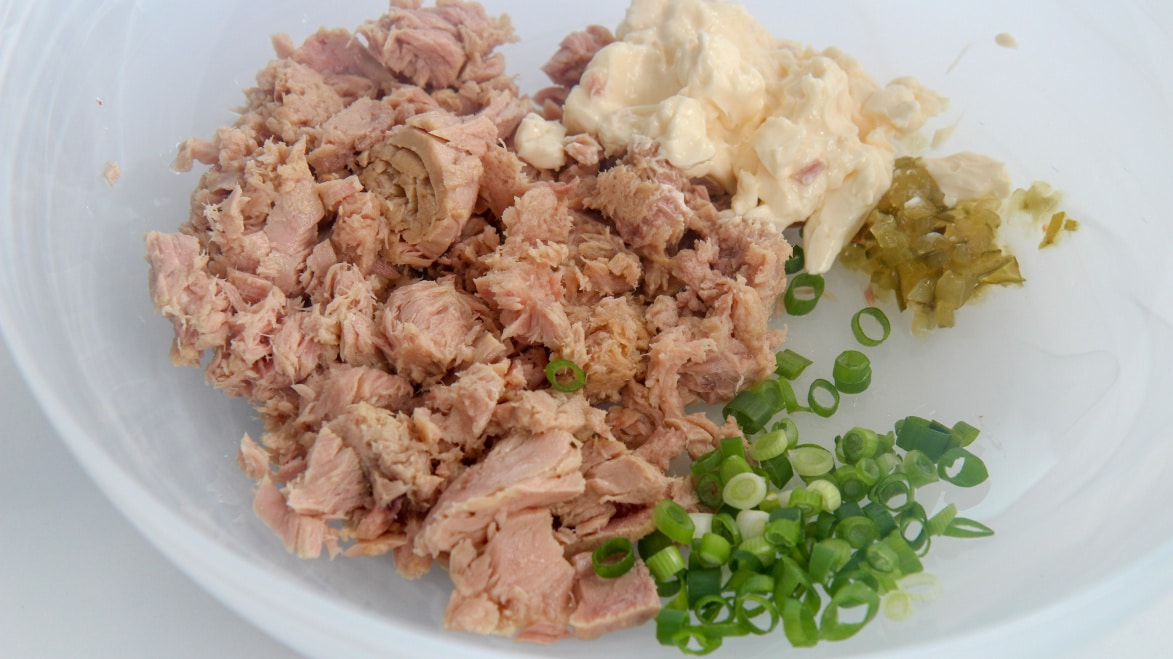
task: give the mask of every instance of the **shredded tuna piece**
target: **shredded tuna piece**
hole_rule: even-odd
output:
[[[291,552],[301,557],[389,555],[401,575],[415,579],[440,564],[455,585],[442,619],[443,627],[546,644],[571,635],[586,639],[648,621],[660,607],[653,583],[642,562],[621,579],[604,580],[592,573],[589,552],[611,537],[638,539],[651,531],[654,504],[667,497],[694,511],[700,506],[690,480],[669,475],[669,464],[680,455],[698,456],[738,430],[689,406],[726,399],[771,371],[784,335],[766,324],[785,281],[790,247],[772,223],[732,215],[729,198],[671,166],[651,141],[635,142],[622,157],[605,153],[596,136],[566,136],[567,163],[554,172],[527,165],[511,149],[517,124],[537,106],[547,118],[560,116],[566,91],[612,34],[599,26],[569,35],[544,69],[555,84],[531,99],[521,95],[496,48],[515,39],[507,17],[490,18],[478,4],[447,0],[426,8],[415,0],[395,0],[387,14],[350,31],[323,28],[297,46],[284,34],[272,38],[276,58],[260,71],[235,124],[180,144],[173,168],[206,165],[178,233],[146,235],[151,299],[175,329],[170,358],[178,365],[205,367],[209,384],[252,403],[265,428],[256,441],[246,434],[236,448],[240,469],[257,483],[253,510]],[[544,370],[556,358],[580,364],[587,380],[577,393],[554,392]]]

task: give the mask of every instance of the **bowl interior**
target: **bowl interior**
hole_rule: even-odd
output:
[[[970,422],[984,431],[978,445],[992,475],[986,486],[948,495],[964,513],[997,529],[992,540],[940,540],[926,564],[945,586],[945,595],[900,623],[880,621],[849,642],[822,645],[810,655],[902,649],[991,631],[1069,600],[1114,579],[1136,578],[1136,566],[1173,542],[1173,516],[1153,514],[1153,503],[1172,499],[1173,425],[1173,269],[1165,255],[1173,230],[1166,217],[1173,195],[1168,183],[1173,49],[1162,34],[1173,22],[1138,5],[980,3],[761,3],[745,3],[778,36],[851,52],[879,81],[910,74],[952,99],[949,112],[932,127],[956,126],[941,152],[974,150],[1006,162],[1016,186],[1045,179],[1065,192],[1063,205],[1082,225],[1055,247],[1037,250],[1038,228],[1022,222],[1007,227],[1029,283],[1021,289],[997,290],[959,316],[958,327],[916,339],[893,308],[894,339],[871,351],[876,373],[872,391],[847,405],[831,423],[809,424],[810,436],[827,439],[855,424],[883,428],[907,413]],[[540,648],[440,632],[440,618],[450,585],[440,571],[414,583],[398,578],[389,559],[299,561],[251,513],[251,484],[235,466],[239,436],[259,426],[249,407],[204,386],[201,372],[169,364],[170,325],[150,308],[142,236],[148,230],[173,230],[188,217],[188,196],[199,174],[178,175],[168,169],[179,141],[229,122],[254,74],[271,56],[268,35],[285,31],[298,40],[322,25],[351,28],[385,9],[381,2],[249,4],[224,0],[195,4],[67,1],[16,4],[0,11],[0,324],[25,374],[66,440],[98,483],[156,543],[186,570],[242,613],[311,655],[345,647],[353,655],[459,647],[464,652],[581,656],[613,651],[661,654],[648,629],[631,630],[594,642]],[[593,22],[614,27],[626,3],[486,2],[489,12],[509,11],[523,40],[507,49],[509,66],[530,93],[544,84],[538,69],[565,34]],[[790,346],[825,363],[852,342],[846,321],[864,302],[860,277],[836,271],[818,313],[789,323]],[[775,650],[782,639],[766,637],[734,644],[752,655]],[[122,175],[112,186],[102,178],[106,162],[118,163]],[[1017,49],[995,44],[998,33],[1013,33]],[[931,490],[926,508],[942,506],[942,490]]]

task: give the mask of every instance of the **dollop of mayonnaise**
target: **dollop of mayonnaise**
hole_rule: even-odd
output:
[[[955,205],[958,201],[977,199],[984,197],[1004,198],[1010,193],[1011,185],[1010,178],[1003,164],[987,156],[970,152],[960,152],[943,157],[922,159],[925,168],[944,195],[944,203],[949,206]]]
[[[544,169],[560,169],[565,163],[567,157],[562,143],[567,131],[563,125],[555,121],[546,120],[532,111],[524,117],[518,127],[514,138],[518,157],[536,167]]]
[[[718,0],[633,0],[616,32],[617,41],[598,51],[564,105],[562,121],[569,132],[594,134],[609,155],[622,154],[637,134],[653,139],[669,162],[693,176],[713,178],[732,195],[732,213],[770,218],[781,227],[805,221],[803,239],[807,269],[816,273],[826,271],[890,184],[895,155],[894,140],[918,130],[928,118],[944,109],[945,100],[907,77],[880,87],[854,60],[835,48],[819,51],[797,43],[775,39],[742,5]],[[515,139],[520,149],[526,148],[524,136]]]

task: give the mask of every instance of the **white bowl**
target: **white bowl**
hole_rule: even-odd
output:
[[[927,561],[946,593],[903,622],[878,621],[849,642],[822,645],[804,655],[1062,650],[1115,622],[1156,595],[1145,576],[1173,569],[1173,517],[1162,510],[1173,494],[1173,268],[1167,255],[1173,240],[1173,122],[1173,11],[1158,2],[747,3],[777,36],[846,49],[881,81],[908,73],[951,98],[951,110],[936,125],[958,124],[944,151],[975,150],[1005,161],[1017,185],[1045,179],[1066,193],[1063,206],[1083,224],[1058,246],[1038,252],[1027,227],[1013,228],[1028,285],[995,292],[959,316],[959,327],[916,341],[903,329],[875,355],[876,391],[841,413],[837,423],[883,425],[909,413],[970,420],[983,429],[980,448],[992,475],[989,485],[956,496],[965,511],[998,531],[991,540],[939,542]],[[251,484],[234,463],[237,440],[257,424],[248,407],[205,387],[199,371],[174,369],[167,359],[170,325],[151,311],[141,236],[150,229],[173,230],[183,221],[196,176],[170,173],[175,144],[229,122],[256,70],[270,58],[269,33],[286,31],[299,40],[321,25],[350,28],[384,10],[383,3],[105,2],[9,2],[0,11],[0,325],[22,371],[64,440],[107,495],[176,564],[232,608],[292,647],[311,656],[418,656],[422,653],[558,656],[675,656],[642,627],[592,642],[565,642],[546,648],[439,631],[449,580],[439,571],[415,583],[398,578],[389,559],[299,561],[251,513]],[[524,41],[507,49],[510,66],[528,92],[543,84],[537,69],[564,34],[592,22],[615,26],[625,3],[487,2],[490,12],[509,11]],[[850,341],[841,321],[862,302],[859,279],[839,274],[825,310],[790,325],[793,346],[824,358]],[[777,652],[786,640],[777,634],[728,643],[727,648],[753,655]],[[122,176],[111,187],[102,177],[107,161],[119,164]],[[1013,34],[1017,49],[995,44],[998,33]]]

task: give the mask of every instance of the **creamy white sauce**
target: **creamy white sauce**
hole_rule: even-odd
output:
[[[566,128],[559,122],[546,120],[534,113],[528,113],[519,125],[514,138],[518,157],[535,167],[543,169],[559,169],[565,165],[566,155],[563,145],[563,141],[566,135]]]
[[[1003,198],[1009,194],[1011,186],[1010,178],[1003,164],[986,156],[970,152],[960,152],[944,157],[923,159],[924,167],[933,178],[945,196],[944,202],[951,207],[959,201],[991,196]]]

